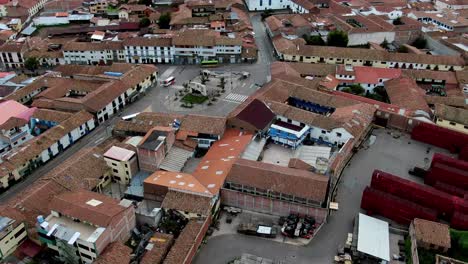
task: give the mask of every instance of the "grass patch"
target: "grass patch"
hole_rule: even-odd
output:
[[[412,264],[412,258],[411,247],[411,243],[410,236],[407,236],[405,240],[405,247],[406,263],[408,264]]]
[[[451,247],[449,250],[447,255],[452,258],[464,261],[468,261],[468,231],[463,231],[452,229],[450,229],[451,243]]]
[[[181,100],[182,102],[196,104],[201,104],[207,100],[209,98],[207,97],[202,95],[186,94]]]

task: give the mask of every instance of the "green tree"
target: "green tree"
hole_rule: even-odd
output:
[[[401,21],[401,17],[399,17],[393,20],[393,25],[401,25],[405,24]]]
[[[419,49],[424,49],[426,47],[427,43],[426,39],[424,39],[424,38],[420,36],[421,37],[419,37],[412,43],[412,47],[413,46]]]
[[[305,40],[307,45],[313,45],[320,46],[324,46],[325,44],[324,40],[318,35],[311,36],[305,35],[303,35],[304,40]]]
[[[346,87],[341,90],[344,92],[345,92],[357,95],[363,95],[365,94],[365,90],[361,85],[357,84],[353,84]]]
[[[348,41],[349,41],[347,33],[343,31],[338,30],[334,30],[334,31],[329,32],[327,38],[327,45],[330,46],[343,47],[347,47]]]
[[[39,62],[37,58],[35,57],[31,57],[27,58],[24,64],[25,64],[25,68],[31,71],[34,71],[38,69],[39,67]]]
[[[148,27],[151,23],[149,19],[150,18],[145,17],[141,19],[139,23],[140,28]]]
[[[388,49],[389,44],[387,40],[386,39],[385,37],[384,41],[379,45],[383,48]]]
[[[171,16],[170,13],[165,13],[161,15],[158,21],[158,24],[161,29],[169,29],[170,27]]]

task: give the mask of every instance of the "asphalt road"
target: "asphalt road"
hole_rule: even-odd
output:
[[[413,166],[425,166],[425,158],[431,160],[434,151],[446,153],[446,151],[432,147],[432,151],[428,155],[426,152],[428,145],[411,140],[408,135],[403,135],[397,139],[388,134],[389,130],[383,129],[373,130],[373,134],[377,136],[375,143],[355,154],[344,171],[338,187],[336,200],[339,204],[339,210],[331,214],[327,222],[310,244],[304,247],[291,245],[258,238],[235,234],[225,235],[209,238],[207,244],[203,245],[194,262],[196,264],[224,264],[245,252],[272,259],[287,261],[286,263],[332,263],[338,247],[343,245],[348,233],[352,231],[354,217],[360,212],[360,202],[364,188],[370,184],[371,176],[374,169],[380,169],[411,180],[408,170]]]

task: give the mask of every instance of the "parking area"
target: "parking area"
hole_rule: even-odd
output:
[[[280,243],[285,243],[298,246],[303,246],[308,244],[312,239],[298,238],[293,238],[287,237],[281,234],[281,228],[282,226],[278,224],[281,217],[265,214],[249,211],[245,210],[235,216],[224,211],[221,212],[219,220],[219,224],[218,229],[215,229],[211,237],[214,237],[224,235],[238,235],[238,228],[240,224],[249,224],[270,226],[276,228],[277,232],[277,236],[274,238],[261,238],[259,239],[273,241]],[[227,221],[228,218],[231,221]],[[246,236],[245,234],[240,236]]]
[[[371,133],[375,136],[370,145],[368,140],[353,157],[343,172],[337,191],[337,196],[332,200],[339,204],[339,210],[331,213],[327,222],[307,246],[297,246],[251,237],[234,234],[221,235],[208,239],[208,243],[202,247],[194,263],[225,263],[234,257],[246,253],[254,254],[277,260],[289,259],[294,258],[293,263],[331,263],[337,252],[338,247],[344,244],[348,233],[352,231],[354,218],[360,211],[360,204],[363,190],[370,182],[373,170],[378,169],[413,180],[420,180],[408,174],[408,170],[414,166],[424,167],[427,160],[431,160],[435,152],[447,153],[447,151],[419,142],[411,140],[409,135],[398,133],[387,129],[379,128]]]

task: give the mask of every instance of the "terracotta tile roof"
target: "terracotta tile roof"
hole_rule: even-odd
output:
[[[251,103],[240,112],[236,117],[237,118],[248,123],[252,125],[259,130],[265,129],[271,122],[275,116],[273,112],[265,105],[265,103],[255,98]]]
[[[243,152],[252,138],[252,135],[247,134],[243,134],[236,130],[227,130],[222,139],[217,141],[212,145],[195,170],[192,175],[196,177],[198,181],[204,185],[214,195],[218,194],[231,167],[234,162]]]
[[[227,182],[240,184],[265,190],[269,190],[312,200],[318,203],[325,202],[328,185],[328,176],[320,175],[304,170],[294,169],[286,167],[270,164],[242,159],[238,159],[234,164],[226,179]]]
[[[22,165],[38,156],[45,150],[64,136],[82,124],[94,118],[92,115],[85,111],[81,111],[73,115],[73,116],[56,126],[51,128],[42,134],[36,137],[28,142],[19,150],[13,154],[7,156],[6,160],[13,164],[17,167]]]
[[[61,111],[57,111],[48,109],[37,109],[32,116],[32,118],[35,118],[40,120],[51,121],[59,123],[64,121],[74,115],[71,113]]]
[[[337,128],[342,127],[342,124],[331,118],[318,114],[298,108],[285,104],[272,101],[267,101],[267,104],[272,110],[275,114],[312,126],[319,127],[323,129],[330,130]]]
[[[209,216],[211,209],[211,197],[202,196],[173,190],[167,192],[161,205],[162,208],[169,209],[173,209],[184,212],[188,212],[205,216]]]
[[[367,130],[367,129],[371,124],[373,120],[374,114],[376,110],[374,106],[370,104],[360,103],[362,104],[358,104],[337,108],[329,117],[341,123],[343,128],[350,133],[357,139],[361,138]]]
[[[447,84],[457,84],[458,82],[457,77],[464,72],[468,72],[468,71],[458,71],[454,72],[448,71],[442,71],[422,70],[406,69],[402,69],[402,73],[406,76],[408,76],[414,79],[426,79],[441,80],[445,80],[446,85]]]
[[[151,250],[145,252],[141,260],[140,259],[140,264],[161,264],[166,256],[169,250],[172,246],[174,242],[174,238],[172,234],[155,233],[151,239],[150,239],[149,243],[154,244]]]
[[[7,121],[0,125],[0,130],[9,130],[16,127],[21,127],[29,123],[29,120],[27,120],[20,118],[14,117],[10,117]]]
[[[138,65],[125,63],[114,63],[111,65],[99,66],[99,67],[87,65],[67,64],[69,65],[60,65],[54,68],[54,71],[59,72],[64,76],[83,75],[90,75],[94,76],[98,75],[102,75],[106,72],[119,72],[124,74],[134,68],[139,66]]]
[[[165,171],[158,170],[145,179],[144,182],[145,185],[149,184],[153,185],[157,185],[166,187],[170,190],[181,192],[191,193],[196,195],[200,195],[206,197],[211,197],[212,195],[206,188],[206,187],[199,182],[195,177],[191,175],[186,173]]]
[[[47,216],[50,212],[49,203],[55,196],[68,190],[55,182],[39,179],[27,188],[17,194],[7,202],[8,207],[15,210],[23,217],[26,222],[28,227],[31,229],[30,234],[37,235],[37,231],[35,227],[37,220],[37,216],[40,215]]]
[[[204,219],[191,219],[182,231],[167,255],[163,263],[166,264],[176,264],[185,263],[189,253],[192,249],[192,248],[198,244],[196,240],[200,236],[204,236],[204,234],[201,234],[203,226]]]
[[[210,116],[199,115],[189,114],[182,119],[180,130],[192,131],[194,132],[208,134],[217,135],[221,135],[224,133],[226,124],[226,118],[222,117],[218,117]]]
[[[127,209],[119,204],[119,201],[105,195],[89,191],[79,190],[79,191],[63,193],[54,197],[50,204],[50,209],[59,212],[64,215],[85,221],[101,227],[106,227],[110,224],[114,217],[118,217]]]
[[[25,42],[8,42],[0,46],[0,51],[3,52],[16,52],[21,53],[26,51],[25,49],[26,47],[24,43]]]
[[[64,51],[88,51],[119,50],[123,50],[123,44],[124,43],[115,41],[97,42],[81,42],[73,41],[64,45],[63,50]]]
[[[211,30],[201,29],[188,29],[183,31],[179,31],[178,35],[174,36],[173,41],[173,45],[178,46],[216,46],[216,41],[215,43],[216,38],[219,33],[215,31]]]
[[[391,103],[401,107],[406,108],[413,111],[420,110],[424,111],[427,113],[431,113],[430,109],[426,102],[424,98],[425,94],[424,92],[417,84],[414,80],[408,77],[401,77],[384,82],[385,89],[389,97]]]
[[[404,53],[391,53],[384,51],[355,48],[346,48],[322,46],[301,45],[298,47],[294,46],[282,51],[284,54],[308,56],[344,58],[355,59],[367,61],[386,61],[407,62],[425,64],[438,64],[445,65],[464,66],[465,64],[464,60],[458,56],[447,56],[423,55]]]
[[[449,227],[448,225],[440,223],[416,218],[413,222],[415,234],[417,241],[421,241],[425,243],[431,244],[445,248],[451,248],[451,241]]]
[[[77,190],[81,189],[88,190],[92,190],[102,181],[102,177],[110,173],[110,169],[104,160],[102,153],[105,151],[99,147],[94,147],[90,148],[84,148],[80,150],[70,158],[68,159],[59,166],[53,169],[43,176],[43,179],[52,180],[69,189],[70,190]],[[87,166],[80,166],[84,164]]]
[[[468,101],[465,97],[461,96],[450,96],[446,97],[438,96],[432,96],[426,95],[425,98],[426,102],[433,105],[436,104],[441,104],[456,107],[460,107],[466,109],[468,109]]]
[[[126,264],[130,263],[132,250],[131,248],[125,245],[121,242],[119,240],[108,245],[100,255],[94,263],[97,264]]]
[[[288,63],[290,67],[294,69],[296,71],[302,76],[316,76],[321,77],[326,76],[329,74],[335,75],[336,67],[335,65],[326,64],[322,64],[300,63]]]
[[[289,160],[288,167],[291,168],[302,170],[305,170],[309,171],[309,170],[313,169],[313,166],[305,162],[300,159],[296,158],[292,158]]]
[[[141,37],[137,37],[135,38],[129,38],[124,40],[123,43],[124,46],[139,46],[160,47],[170,47],[172,44],[172,39],[170,38],[158,38],[160,37],[154,38]]]
[[[436,104],[435,107],[435,113],[436,117],[455,122],[460,124],[467,125],[468,125],[468,110],[449,106],[444,105],[440,104]]]

